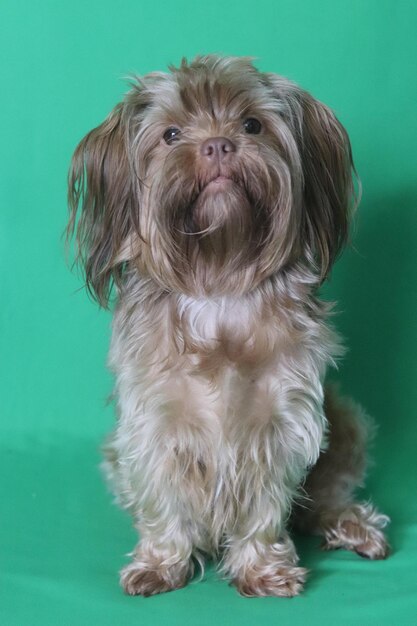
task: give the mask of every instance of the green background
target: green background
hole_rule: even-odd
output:
[[[0,285],[1,289],[0,464],[0,623],[6,626],[110,624],[178,625],[343,624],[417,624],[417,518],[416,479],[417,389],[415,371],[417,348],[416,300],[417,166],[417,3],[402,1],[271,0],[147,1],[72,0],[68,2],[2,0],[0,11],[1,114],[0,175]],[[338,263],[324,295],[339,300],[338,326],[351,348],[340,370],[341,386],[364,404],[380,425],[367,492],[392,519],[389,535],[395,552],[387,562],[366,562],[347,552],[320,553],[315,539],[296,539],[303,564],[312,569],[304,595],[292,600],[242,598],[210,569],[203,581],[176,592],[149,599],[125,597],[118,586],[117,572],[135,541],[129,518],[112,505],[98,470],[100,442],[113,423],[112,408],[104,405],[111,388],[111,378],[105,369],[110,317],[89,301],[78,278],[65,265],[61,235],[66,219],[66,172],[71,154],[80,137],[101,121],[126,90],[122,77],[133,71],[142,74],[180,61],[180,57],[209,52],[256,56],[259,68],[284,74],[333,107],[351,136],[355,159],[364,190],[351,247]]]

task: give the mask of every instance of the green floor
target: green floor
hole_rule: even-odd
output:
[[[201,581],[195,581],[184,589],[149,599],[126,597],[118,585],[117,571],[125,561],[124,556],[132,547],[135,539],[128,517],[112,505],[97,468],[98,458],[95,442],[78,439],[59,438],[50,445],[40,445],[35,437],[15,447],[3,447],[0,457],[0,474],[4,479],[0,496],[7,515],[2,517],[0,541],[2,546],[1,599],[0,623],[5,626],[78,626],[96,624],[102,626],[132,624],[186,626],[286,624],[327,624],[412,626],[417,620],[417,524],[399,517],[394,520],[389,534],[395,551],[388,561],[370,562],[345,551],[329,553],[320,551],[317,539],[298,537],[296,541],[303,564],[311,570],[304,594],[294,599],[244,599],[209,567]]]

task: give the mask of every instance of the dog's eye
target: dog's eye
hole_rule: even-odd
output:
[[[249,118],[244,121],[243,125],[246,132],[246,133],[251,134],[259,134],[262,128],[261,124],[257,119],[253,118]]]
[[[181,133],[180,129],[179,129],[175,127],[170,127],[164,132],[163,137],[164,141],[169,145],[178,140]]]

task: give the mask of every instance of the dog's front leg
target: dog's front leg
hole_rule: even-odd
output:
[[[301,376],[297,378],[292,371],[291,376],[265,377],[251,386],[252,401],[242,404],[239,417],[231,431],[235,449],[236,475],[234,489],[237,502],[235,523],[228,538],[228,545],[223,564],[224,571],[229,575],[241,594],[247,596],[294,596],[300,592],[306,575],[306,569],[297,566],[298,558],[293,544],[286,531],[286,525],[297,490],[309,466],[317,460],[325,431],[325,419],[322,407],[322,389],[319,378],[313,374],[308,378]]]
[[[121,415],[117,432],[112,444],[113,456],[116,460],[120,495],[132,512],[141,539],[133,553],[133,561],[121,571],[121,583],[126,592],[132,595],[150,595],[179,588],[185,585],[193,570],[192,556],[199,558],[199,550],[209,550],[210,535],[207,526],[211,494],[214,484],[215,426],[209,403],[205,406],[206,389],[197,381],[191,380],[179,373],[171,377],[165,373],[153,384],[149,381],[119,389]]]

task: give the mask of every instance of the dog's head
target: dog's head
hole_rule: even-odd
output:
[[[80,256],[85,265],[87,285],[102,304],[107,304],[111,282],[121,285],[126,268],[133,268],[156,281],[163,289],[196,295],[228,293],[244,293],[272,274],[285,271],[297,264],[307,265],[316,274],[318,282],[326,276],[338,252],[346,239],[353,194],[351,151],[347,133],[330,110],[296,85],[282,77],[257,71],[248,59],[207,56],[171,69],[170,73],[153,73],[135,81],[122,103],[118,104],[105,121],[86,136],[75,150],[69,177],[70,235],[76,227]]]

